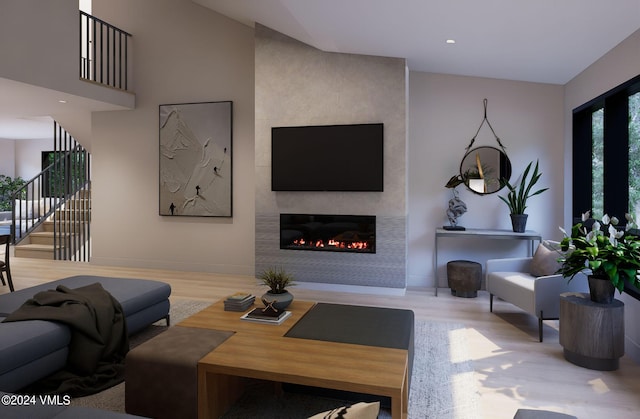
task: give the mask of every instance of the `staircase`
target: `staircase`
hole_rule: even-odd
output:
[[[21,257],[89,262],[91,257],[90,223],[91,216],[90,167],[91,155],[54,120],[54,150],[46,154],[47,167],[13,194],[13,229],[14,257]]]
[[[14,257],[21,257],[55,260],[87,260],[90,253],[90,236],[89,225],[91,210],[90,189],[85,189],[80,191],[73,197],[67,200],[61,207],[57,209],[21,241],[14,246]]]

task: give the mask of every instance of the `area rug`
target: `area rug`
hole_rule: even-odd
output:
[[[479,395],[473,376],[474,372],[467,345],[464,325],[456,323],[416,320],[415,329],[415,350],[412,380],[409,398],[409,419],[437,418],[437,419],[468,419],[481,418]],[[300,419],[348,403],[343,401],[295,393],[286,393],[277,397],[270,391],[265,391],[266,383],[256,382],[249,386],[246,392],[224,417],[224,419]],[[124,412],[124,383],[97,394],[72,400],[72,405],[91,407],[120,412]],[[209,302],[185,300],[172,301],[171,313],[172,325],[208,306]],[[134,347],[167,329],[161,321],[131,338],[131,346]],[[382,409],[378,418],[385,419],[392,417],[388,410]]]

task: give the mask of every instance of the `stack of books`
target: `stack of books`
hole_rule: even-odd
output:
[[[225,299],[224,304],[224,311],[236,311],[243,312],[253,305],[256,297],[248,293],[238,292],[230,296]]]
[[[270,307],[258,307],[240,317],[243,320],[263,323],[274,324],[280,324],[287,318],[291,315],[291,311],[277,310]]]

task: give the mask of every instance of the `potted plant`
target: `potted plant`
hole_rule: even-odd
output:
[[[582,222],[578,223],[572,227],[571,236],[568,236],[565,230],[560,228],[564,235],[561,245],[561,249],[569,252],[558,260],[563,264],[558,272],[571,280],[578,272],[589,271],[588,276],[591,301],[603,303],[612,303],[616,288],[622,294],[626,280],[636,287],[640,289],[640,280],[637,273],[640,268],[640,237],[627,233],[635,224],[630,214],[624,214],[628,222],[624,231],[616,227],[620,221],[615,217],[603,216],[601,222],[594,220],[591,229],[587,229],[584,223],[590,219],[590,212],[582,213]]]
[[[269,287],[269,290],[260,298],[265,306],[271,306],[278,310],[283,310],[293,301],[293,295],[286,289],[289,287],[295,285],[294,279],[292,275],[286,272],[284,268],[280,267],[270,267],[261,272],[258,276],[258,279],[261,285],[265,285]]]
[[[529,163],[522,174],[520,182],[514,185],[510,183],[508,179],[502,179],[502,183],[506,186],[509,191],[506,197],[498,196],[502,201],[506,203],[509,209],[512,222],[513,232],[524,232],[526,227],[526,223],[528,215],[524,212],[527,207],[527,200],[532,197],[541,194],[550,188],[542,188],[532,193],[532,188],[538,181],[542,175],[539,171],[539,163],[537,160],[535,166],[530,178],[528,178],[533,162]]]
[[[0,175],[0,211],[12,211],[12,194],[20,188],[25,185],[26,182],[21,178],[17,177],[13,179],[11,177],[4,175]]]

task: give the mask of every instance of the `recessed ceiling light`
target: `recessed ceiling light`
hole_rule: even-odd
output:
[[[58,102],[63,104],[68,102],[65,100],[59,100]]]
[[[446,42],[448,44],[454,44],[457,42],[453,39],[447,39]]]

